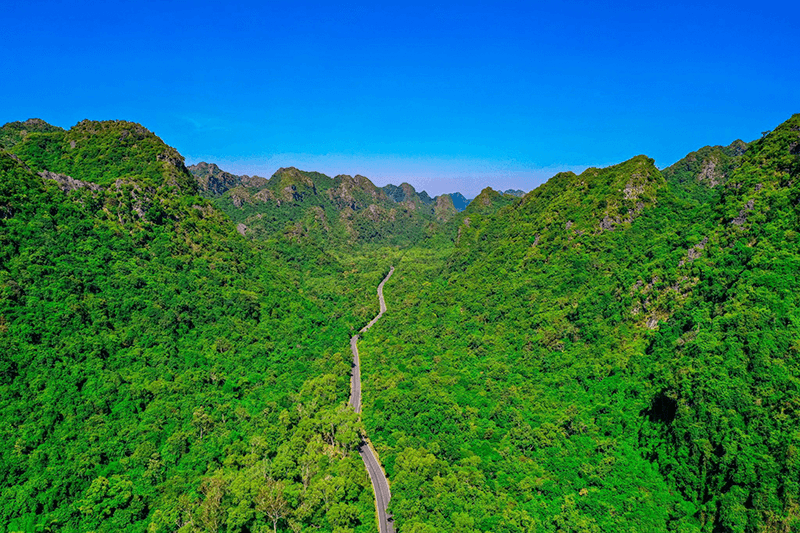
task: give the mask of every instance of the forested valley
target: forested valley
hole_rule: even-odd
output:
[[[800,528],[800,279],[800,114],[755,141],[701,148],[663,170],[644,154],[608,168],[558,174],[525,196],[486,189],[462,210],[463,195],[428,196],[408,185],[377,187],[366,176],[335,176],[284,167],[269,178],[230,175],[211,162],[186,167],[182,156],[145,127],[125,121],[84,121],[67,130],[33,119],[0,127],[0,439],[0,531],[376,532],[373,488],[355,447],[368,433],[391,483],[391,510],[397,532],[590,532],[623,531],[785,532]],[[392,265],[396,270],[384,289],[388,311],[361,339],[362,415],[349,406],[351,361],[348,339],[378,312],[375,288]]]

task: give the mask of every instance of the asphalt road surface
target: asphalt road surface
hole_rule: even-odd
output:
[[[369,474],[375,495],[378,514],[379,533],[394,533],[392,517],[386,514],[391,495],[387,478],[373,451],[367,442],[363,438],[358,449]],[[361,392],[360,363],[357,343],[360,335],[354,335],[351,339],[350,343],[353,356],[353,365],[351,383],[351,395],[350,402],[356,413],[361,413]],[[384,285],[394,272],[394,267],[391,267],[389,273],[379,285],[377,290],[380,307],[379,313],[364,327],[360,330],[361,334],[371,328],[386,311],[386,307],[383,292]]]

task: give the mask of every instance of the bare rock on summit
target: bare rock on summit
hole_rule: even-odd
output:
[[[438,195],[435,200],[434,214],[436,219],[440,222],[446,222],[456,215],[457,211],[453,203],[452,198],[448,195]]]

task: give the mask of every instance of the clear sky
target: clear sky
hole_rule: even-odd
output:
[[[800,1],[657,2],[373,2],[104,2],[27,0],[3,3],[1,47],[0,123],[37,117],[66,128],[83,119],[125,119],[142,123],[183,154],[189,163],[208,160],[232,172],[269,176],[282,165],[334,174],[364,174],[380,185],[405,181],[432,194],[457,191],[473,197],[482,187],[531,189],[559,170],[610,165],[644,152],[663,168],[703,145],[753,139],[800,111]]]

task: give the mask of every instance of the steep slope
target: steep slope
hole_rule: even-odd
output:
[[[720,188],[724,186],[731,174],[741,165],[742,157],[749,145],[738,139],[728,146],[707,146],[689,155],[662,171],[665,178],[670,184],[675,194],[701,202],[707,202],[719,194]]]
[[[795,503],[800,495],[796,481],[800,472],[795,456],[800,418],[794,408],[800,389],[800,365],[797,342],[800,332],[797,269],[800,264],[800,246],[797,241],[800,192],[800,115],[796,115],[762,139],[751,143],[738,168],[733,171],[713,212],[717,226],[681,260],[690,264],[699,282],[686,303],[657,333],[650,346],[654,357],[652,385],[654,396],[646,415],[649,422],[641,431],[641,441],[661,471],[699,510],[697,519],[707,528],[727,531],[748,530],[792,530],[800,526],[800,512]]]
[[[800,334],[798,239],[800,188],[800,114],[752,144],[712,204],[698,202],[674,191],[649,158],[641,156],[611,168],[559,174],[515,204],[461,226],[458,250],[439,264],[399,264],[406,274],[418,268],[421,276],[403,275],[386,295],[399,305],[362,343],[365,423],[392,481],[392,511],[399,524],[416,530],[577,531],[784,531],[799,527],[796,447],[800,420],[794,408],[800,382],[796,340]]]
[[[187,168],[197,180],[200,191],[204,194],[212,196],[221,195],[233,188],[242,186],[249,187],[264,187],[267,183],[267,179],[257,176],[239,176],[231,174],[220,169],[217,165],[212,163],[200,162]]]
[[[0,151],[0,421],[0,437],[10,445],[0,449],[0,523],[12,530],[106,531],[253,530],[277,523],[283,527],[348,528],[367,532],[375,529],[370,485],[357,454],[359,422],[346,406],[349,370],[346,339],[361,317],[349,316],[339,300],[309,299],[295,286],[297,258],[259,249],[240,236],[227,218],[202,198],[190,194],[196,188],[179,155],[142,127],[125,122],[83,123],[70,130],[24,134],[12,148],[15,155]]]

